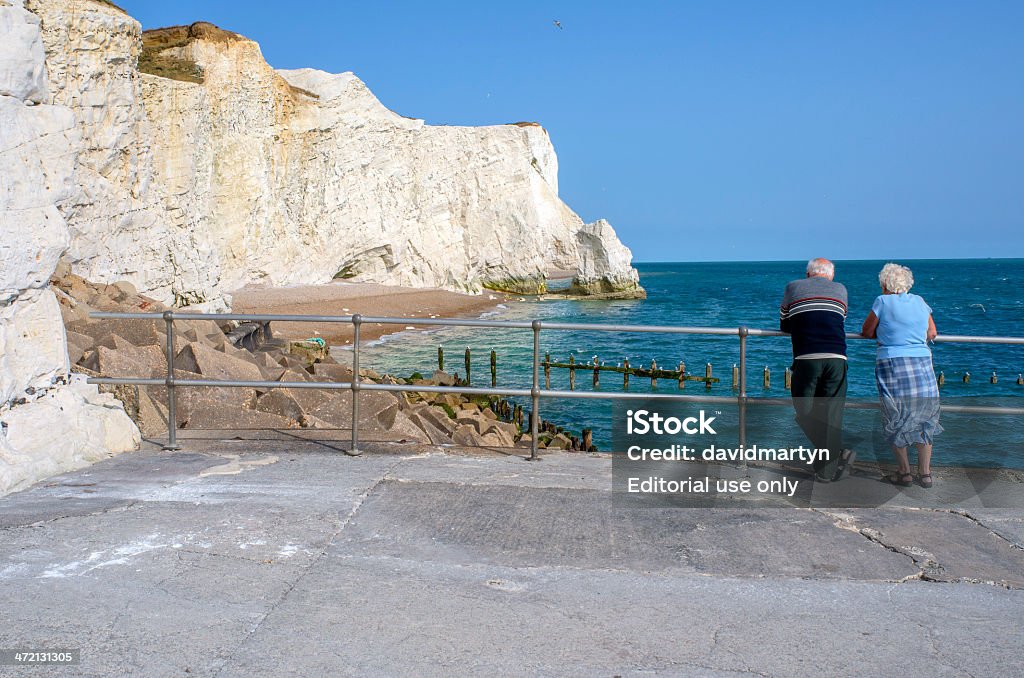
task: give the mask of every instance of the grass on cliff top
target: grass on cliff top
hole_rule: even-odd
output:
[[[193,61],[163,53],[168,50],[185,46],[196,40],[204,40],[212,42],[229,43],[246,39],[235,33],[227,31],[207,22],[197,22],[187,26],[176,26],[147,30],[142,33],[142,51],[139,58],[138,71],[175,80],[202,84],[204,77],[202,67]]]
[[[92,0],[95,2],[108,6],[121,12],[127,15],[127,11],[122,8],[110,0]]]
[[[541,127],[540,123],[536,122],[524,121],[520,121],[508,124],[521,127]]]

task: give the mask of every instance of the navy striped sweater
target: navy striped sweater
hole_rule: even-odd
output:
[[[841,284],[822,277],[809,277],[790,282],[786,287],[780,310],[780,329],[792,336],[794,358],[809,354],[831,354],[846,355],[845,322],[848,300],[846,288]]]

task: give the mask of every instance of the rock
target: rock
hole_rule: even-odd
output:
[[[85,334],[81,334],[70,330],[66,330],[65,335],[69,344],[74,343],[77,347],[83,351],[92,347],[95,345],[95,340],[90,336]],[[73,363],[78,361],[72,360]]]
[[[138,400],[137,415],[134,419],[144,437],[166,436],[167,431],[167,409],[153,398],[149,391],[149,387],[138,387]]]
[[[18,489],[47,476],[80,467],[95,460],[139,447],[140,434],[117,399],[87,384],[84,377],[69,374],[69,362],[63,315],[71,302],[59,303],[50,281],[71,240],[68,225],[59,207],[75,193],[74,173],[80,141],[71,110],[52,104],[39,17],[24,9],[20,1],[0,3],[0,274],[0,421],[0,494]]]
[[[187,337],[189,341],[198,341],[216,347],[221,345],[226,336],[214,320],[203,319],[183,320],[179,319],[174,321],[175,331],[180,331],[182,335]]]
[[[294,390],[284,389],[272,389],[256,398],[255,410],[266,412],[296,421],[301,421],[306,414],[298,402],[291,394]]]
[[[482,426],[480,430],[484,434],[495,431],[501,432],[503,437],[513,441],[519,432],[516,425],[512,423],[499,421],[485,420],[487,423]]]
[[[481,438],[477,430],[474,426],[467,424],[463,424],[458,427],[451,437],[454,444],[466,447],[479,447],[483,445]]]
[[[279,363],[290,371],[301,372],[306,372],[306,368],[310,365],[306,361],[289,354],[290,355],[284,355],[279,359]]]
[[[164,346],[166,342],[164,331],[165,325],[163,320],[118,320],[103,319],[97,320],[74,321],[68,324],[68,330],[92,337],[94,341],[98,341],[111,334],[116,334],[136,346],[144,346],[153,345]],[[123,310],[120,306],[115,305],[112,309],[118,311]]]
[[[571,445],[571,439],[563,433],[556,434],[547,444],[545,448],[549,448],[565,450],[570,449]]]
[[[322,363],[315,363],[313,366],[313,374],[318,377],[322,377],[334,382],[344,383],[351,382],[352,376],[352,372],[351,367],[345,365]]]
[[[632,254],[630,250],[620,242],[610,224],[603,219],[586,225],[576,233],[580,257],[577,272],[569,289],[570,294],[622,299],[637,298],[645,298],[646,294],[640,285],[638,273],[631,265]]]
[[[187,427],[194,428],[245,428],[244,421],[252,418],[240,414],[242,410],[254,410],[257,394],[254,389],[219,387],[177,387],[176,392],[176,420],[179,428]],[[152,388],[149,393],[152,399],[166,410],[167,406],[167,393],[165,388]],[[176,377],[183,379],[201,377],[176,370]],[[239,415],[236,426],[227,425],[231,413]],[[216,409],[216,413],[207,411]],[[213,421],[216,425],[208,426]]]
[[[77,469],[122,452],[137,449],[142,441],[139,430],[127,416],[120,402],[108,393],[99,393],[94,386],[86,384],[84,375],[72,375],[69,383],[61,388],[50,389],[41,397],[31,402],[8,409],[0,413],[0,494],[22,489],[43,478]]]
[[[278,381],[285,382],[310,382],[314,381],[313,377],[303,369],[296,370],[290,369],[286,369],[278,379]]]
[[[54,272],[51,277],[51,281],[56,281],[63,280],[71,274],[71,265],[63,256],[58,262]],[[3,57],[0,57],[0,62],[2,62]]]
[[[490,420],[478,415],[472,414],[467,414],[463,413],[458,415],[455,420],[458,425],[467,425],[472,426],[477,433],[480,433],[482,429],[484,429],[485,424],[490,423]]]
[[[299,422],[273,413],[258,411],[246,408],[225,407],[221,402],[214,398],[199,398],[192,402],[189,411],[189,417],[182,428],[216,430],[249,429],[291,429],[300,428]]]
[[[258,367],[252,362],[236,358],[220,352],[198,342],[193,342],[182,348],[175,358],[174,362],[175,368],[199,374],[208,379],[223,380],[258,381],[262,380],[262,375]]]
[[[423,430],[414,424],[411,419],[402,412],[397,411],[393,422],[387,430],[388,435],[386,439],[395,442],[403,441],[413,443],[426,443],[430,442],[428,437]]]
[[[459,427],[442,414],[442,418],[435,415],[431,406],[427,405],[420,405],[409,410],[407,417],[425,433],[431,444],[451,444],[451,434]],[[444,423],[446,419],[449,423]]]
[[[66,332],[69,361],[72,365],[76,364],[83,356],[86,350],[93,346],[93,338],[69,331]]]
[[[302,361],[307,365],[311,365],[326,358],[329,353],[329,349],[326,344],[309,340],[291,341],[288,346],[288,354]]]
[[[123,348],[119,350],[105,346],[98,346],[82,359],[82,366],[95,373],[99,376],[108,377],[127,377],[140,378],[165,377],[167,369],[164,357],[158,353],[154,355],[149,355],[141,351],[134,353]]]
[[[440,395],[433,401],[435,405],[443,404],[455,411],[461,410],[462,400],[459,395],[451,393],[438,394]]]
[[[429,381],[434,385],[447,386],[453,386],[455,382],[454,377],[443,371],[439,370],[435,370]]]
[[[137,289],[135,287],[132,283],[126,280],[122,280],[114,283],[112,286],[121,293],[121,301],[129,297],[138,295]]]
[[[264,380],[269,381],[280,381],[289,370],[276,364],[272,366],[258,366]]]
[[[412,412],[449,436],[455,431],[458,426],[457,422],[448,417],[444,410],[438,407],[424,405],[413,410]]]
[[[481,442],[484,446],[491,447],[505,448],[514,447],[515,443],[514,439],[501,430],[495,429],[481,436]]]

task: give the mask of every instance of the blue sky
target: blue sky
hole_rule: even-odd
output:
[[[1024,8],[1022,2],[639,2],[336,2],[309,0],[300,3],[120,0],[122,5],[147,28],[205,20],[256,39],[273,67],[354,71],[389,108],[434,124],[483,125],[535,119],[549,130],[560,159],[560,196],[585,219],[608,218],[639,261],[838,258],[1024,257]]]

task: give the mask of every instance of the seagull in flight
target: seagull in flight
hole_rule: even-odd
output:
[[[553,23],[555,26],[561,30],[564,30],[563,26],[559,20],[554,20]]]

